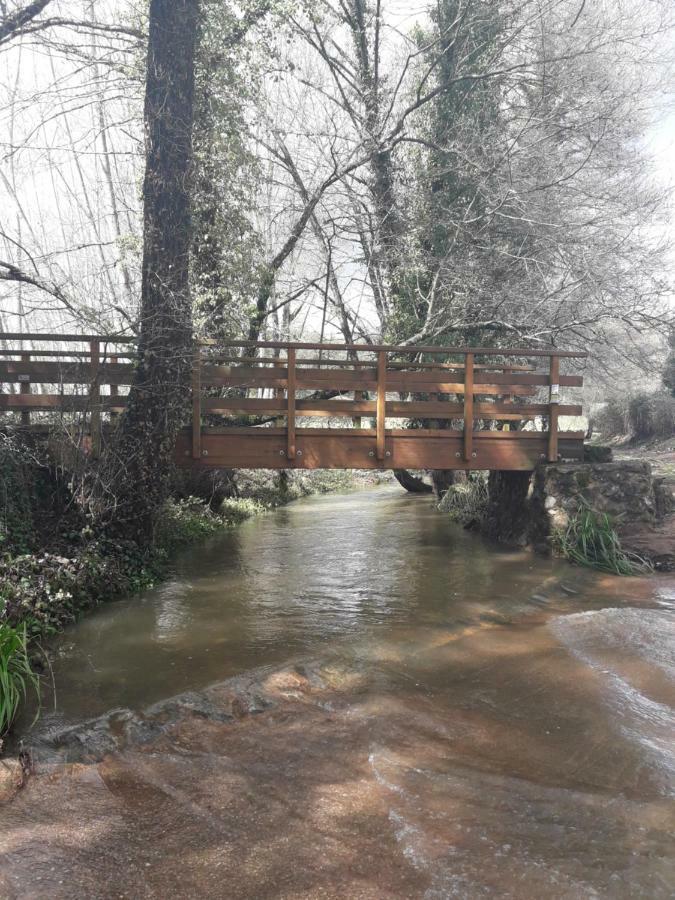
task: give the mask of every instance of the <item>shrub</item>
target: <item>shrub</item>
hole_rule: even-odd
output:
[[[630,429],[633,436],[640,440],[671,436],[675,431],[675,398],[665,391],[660,391],[649,394],[641,393],[631,398],[628,409],[628,414]]]
[[[599,412],[594,417],[594,425],[600,433],[606,437],[623,436],[629,434],[628,402],[626,398],[610,398]]]
[[[163,556],[142,551],[135,543],[120,541],[92,541],[78,549],[77,555],[67,557],[52,553],[28,554],[0,560],[0,621],[14,626],[28,621],[29,637],[55,633],[77,618],[84,609],[116,594],[141,590],[153,584],[162,574]]]
[[[560,554],[576,564],[619,575],[633,575],[651,571],[652,567],[648,562],[636,554],[628,553],[622,549],[619,537],[609,516],[605,513],[599,513],[583,502],[576,515],[571,518],[567,528],[554,534],[554,546]]]
[[[474,474],[464,482],[450,486],[444,495],[439,505],[439,510],[448,514],[452,520],[465,526],[482,521],[486,513],[488,501],[488,491],[487,480],[483,474]]]
[[[238,524],[248,519],[265,511],[265,507],[256,500],[249,498],[229,498],[224,500],[219,509],[219,514],[226,524]]]
[[[626,398],[611,398],[595,417],[594,425],[605,437],[630,435],[637,440],[647,440],[668,437],[675,433],[675,398],[663,389],[652,393],[642,392]]]
[[[33,510],[35,503],[35,486],[24,451],[15,446],[5,435],[0,435],[0,549],[11,549],[25,552],[31,546],[34,533]]]
[[[184,499],[169,501],[164,507],[159,517],[155,533],[155,540],[156,548],[163,552],[167,553],[184,545],[209,537],[218,531],[223,525],[222,519],[210,509],[209,505],[202,500],[194,497],[188,497]]]
[[[4,623],[0,623],[0,737],[8,730],[13,721],[20,703],[25,697],[30,688],[39,693],[39,681],[31,666],[27,648],[28,638],[25,624],[16,628]]]

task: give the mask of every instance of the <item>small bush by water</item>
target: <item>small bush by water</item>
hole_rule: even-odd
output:
[[[451,519],[464,526],[468,526],[482,522],[486,512],[488,500],[488,490],[486,478],[481,474],[477,474],[460,483],[451,485],[448,489],[439,505],[440,511],[447,513]]]
[[[634,575],[652,571],[651,565],[645,560],[637,555],[624,551],[611,519],[606,513],[599,513],[584,504],[577,514],[571,518],[567,528],[554,535],[554,545],[560,554],[576,564],[619,575]]]
[[[0,623],[0,738],[11,726],[20,704],[26,696],[29,690],[39,691],[39,681],[31,666],[28,651],[28,638],[26,624],[14,628],[6,623]]]

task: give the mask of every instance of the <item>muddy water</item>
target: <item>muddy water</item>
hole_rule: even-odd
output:
[[[54,692],[37,726],[23,735],[38,757],[37,774],[0,809],[0,897],[359,897],[666,898],[675,895],[675,581],[605,578],[518,552],[504,552],[448,523],[426,499],[383,489],[303,501],[247,524],[178,560],[175,579],[139,599],[105,605],[61,638],[53,649]]]

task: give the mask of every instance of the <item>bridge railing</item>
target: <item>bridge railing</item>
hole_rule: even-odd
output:
[[[416,420],[415,436],[461,435],[454,451],[456,467],[480,466],[478,448],[482,439],[515,428],[511,442],[534,435],[519,430],[524,422],[535,419],[546,423],[544,456],[551,462],[559,457],[559,417],[581,415],[581,405],[561,401],[561,390],[583,387],[582,375],[561,370],[586,354],[559,350],[421,346],[395,346],[235,341],[217,345],[199,344],[195,346],[192,380],[192,414],[190,448],[182,451],[196,461],[208,455],[202,438],[225,420],[236,418],[240,437],[253,416],[258,426],[253,435],[283,433],[284,445],[278,452],[288,464],[299,463],[302,453],[297,437],[309,431],[298,427],[298,419],[348,420],[347,427],[323,429],[322,435],[343,435],[362,425],[363,417],[373,418],[374,428],[359,429],[359,437],[374,437],[368,454],[375,464],[386,464],[393,452],[387,445],[388,436],[403,434],[387,427],[387,420]],[[126,387],[132,383],[135,349],[130,338],[116,336],[7,334],[0,336],[0,414],[18,415],[25,426],[50,413],[80,414],[87,421],[93,454],[99,452],[102,424],[113,419],[124,409]],[[578,439],[584,435],[563,433],[565,437]]]
[[[133,337],[119,336],[5,333],[0,335],[0,416],[17,413],[23,426],[34,426],[47,421],[56,413],[72,416],[79,414],[90,435],[92,454],[97,455],[100,450],[102,423],[107,414],[112,419],[124,410],[125,398],[120,393],[120,387],[131,385],[136,351]]]

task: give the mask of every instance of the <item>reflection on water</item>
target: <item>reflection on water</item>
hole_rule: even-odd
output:
[[[513,615],[541,593],[561,566],[518,552],[498,551],[451,524],[435,511],[429,499],[407,496],[396,487],[308,499],[246,523],[178,560],[175,578],[141,597],[102,606],[56,641],[53,665],[57,696],[56,709],[47,697],[40,729],[100,714],[115,706],[137,707],[190,688],[199,687],[262,664],[281,662],[302,652],[317,653],[322,646],[367,640],[384,629],[432,626],[459,627],[486,615]]]
[[[427,500],[389,488],[303,501],[244,525],[178,561],[175,579],[138,599],[106,605],[63,636],[55,645],[56,702],[36,728],[41,732],[122,706],[138,709],[154,701],[258,667],[310,656],[341,676],[344,709],[334,708],[344,744],[333,744],[332,732],[305,735],[323,748],[302,763],[311,770],[328,755],[333,779],[340,785],[341,772],[362,771],[380,793],[389,831],[403,858],[420,876],[420,897],[606,898],[670,898],[675,892],[673,849],[675,774],[675,591],[671,580],[610,579],[518,552],[504,552],[451,525]],[[279,803],[288,803],[294,827],[301,839],[306,808],[291,807],[293,792],[278,790]],[[288,746],[279,723],[277,755],[297,752],[297,733]]]

